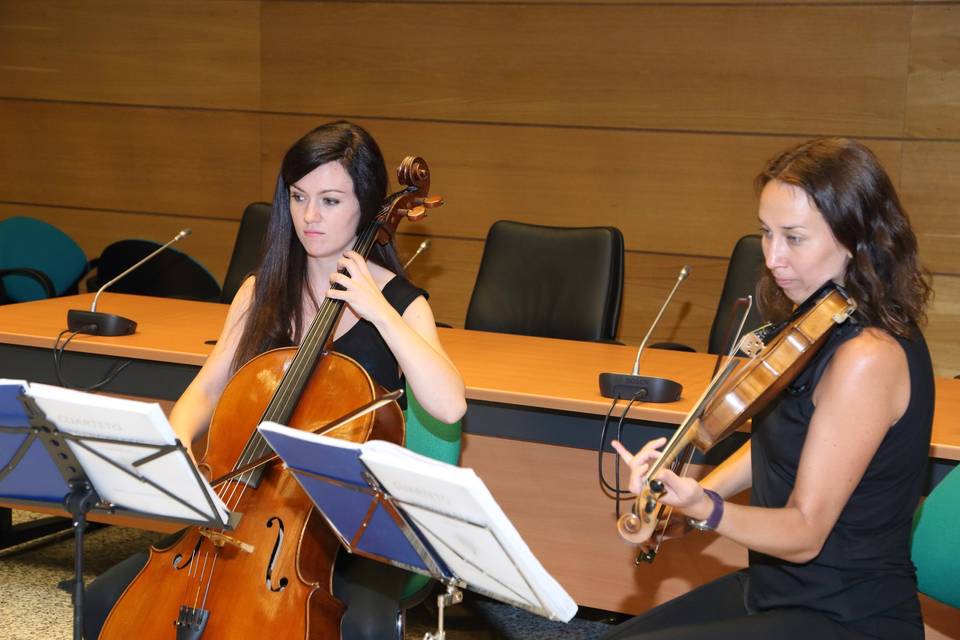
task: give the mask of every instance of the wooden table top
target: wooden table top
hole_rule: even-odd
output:
[[[599,415],[607,412],[610,401],[599,394],[598,375],[602,372],[630,372],[636,352],[636,347],[452,329],[440,329],[441,341],[465,379],[468,399]],[[69,351],[201,366],[213,347],[204,341],[217,339],[228,309],[222,304],[104,293],[98,304],[99,311],[125,316],[139,322],[135,335],[114,337],[79,335],[70,342]],[[641,359],[640,374],[674,379],[685,387],[681,399],[673,403],[636,403],[629,414],[631,418],[676,424],[681,421],[707,384],[716,359],[712,355],[648,349]],[[26,303],[0,306],[0,343],[46,348],[52,348],[59,333],[65,328],[68,309],[88,309],[94,297],[91,293]],[[931,456],[960,461],[960,380],[938,378]]]

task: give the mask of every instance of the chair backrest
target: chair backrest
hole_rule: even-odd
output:
[[[750,295],[754,296],[754,304],[744,326],[745,330],[755,329],[763,322],[756,304],[756,285],[763,272],[764,264],[760,235],[747,235],[738,240],[731,255],[716,313],[712,324],[708,342],[708,353],[717,354],[729,352],[743,309],[738,307],[736,315],[733,313],[737,300]]]
[[[247,276],[251,274],[258,265],[261,258],[264,240],[272,208],[271,204],[263,202],[255,202],[248,205],[243,213],[221,293],[220,301],[229,304],[235,296],[237,291]]]
[[[623,287],[624,247],[622,232],[612,227],[567,228],[533,225],[510,221],[497,221],[488,233],[477,279],[468,308],[465,325],[466,329],[581,340],[606,341],[615,339],[619,321]]]
[[[406,431],[405,446],[412,451],[431,458],[455,465],[459,464],[461,448],[461,423],[445,424],[434,418],[423,409],[407,384],[406,389],[407,407],[405,411]],[[411,574],[401,597],[401,610],[413,606],[417,602],[402,602],[411,599],[421,600],[426,594],[420,592],[429,581],[426,576]]]
[[[108,291],[112,292],[206,301],[219,301],[220,285],[202,265],[186,254],[170,247],[157,255],[112,285]],[[106,247],[99,258],[96,277],[91,286],[98,288],[163,245],[147,240],[129,239],[115,242]]]
[[[62,295],[76,292],[78,282],[88,269],[88,262],[83,250],[66,234],[54,226],[34,218],[15,216],[0,221],[0,271],[16,270],[38,271],[45,275],[53,286],[54,295]],[[23,275],[7,275],[0,278],[0,287],[7,302],[20,302],[45,298],[49,295],[40,278]]]
[[[923,593],[949,605],[960,608],[960,556],[957,552],[957,533],[960,529],[960,467],[955,467],[934,488],[917,511],[911,543],[911,556],[917,571],[918,588]]]

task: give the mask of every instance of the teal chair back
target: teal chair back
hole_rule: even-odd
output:
[[[960,535],[960,466],[952,470],[932,491],[917,511],[911,545],[912,559],[917,569],[918,588],[922,593],[951,606],[960,608]]]
[[[78,282],[88,269],[88,261],[82,249],[66,234],[56,227],[38,219],[17,216],[0,220],[0,271],[24,269],[38,271],[44,274],[53,286],[54,296],[76,291]],[[21,302],[46,298],[48,294],[40,280],[24,275],[6,275],[0,279],[5,298],[10,302]]]
[[[461,423],[447,424],[434,418],[419,405],[408,385],[406,389],[407,407],[405,414],[406,422],[406,447],[416,453],[450,464],[458,465],[461,449]],[[416,596],[429,582],[430,578],[417,574],[412,574],[406,586],[402,598],[406,600]]]

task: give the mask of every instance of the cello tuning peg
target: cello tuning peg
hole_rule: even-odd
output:
[[[426,208],[434,208],[440,206],[444,204],[443,200],[441,196],[434,195],[424,198],[420,198],[416,199],[417,204],[421,205]]]
[[[426,210],[423,205],[419,205],[411,209],[406,211],[406,217],[411,221],[415,222],[421,219],[426,216]]]

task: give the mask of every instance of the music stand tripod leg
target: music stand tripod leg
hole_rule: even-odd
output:
[[[74,610],[74,640],[82,640],[83,630],[83,596],[84,592],[83,569],[83,538],[86,525],[86,514],[97,501],[97,496],[89,482],[82,480],[75,480],[70,482],[70,491],[65,498],[64,505],[73,517],[73,522],[75,546],[75,567],[74,586],[72,599]]]
[[[438,614],[438,629],[436,633],[427,632],[424,636],[424,640],[445,640],[444,621],[444,613],[445,607],[461,603],[463,600],[463,592],[453,584],[447,584],[445,593],[437,596]]]

